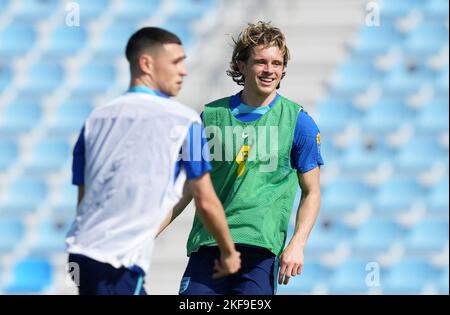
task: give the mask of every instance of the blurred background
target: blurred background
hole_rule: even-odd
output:
[[[279,93],[303,105],[321,129],[321,151],[326,164],[321,168],[322,200],[321,213],[308,241],[302,275],[292,279],[288,286],[278,286],[278,294],[449,294],[449,9],[447,0],[387,0],[381,1],[333,0],[86,0],[68,1],[46,0],[0,0],[0,294],[76,294],[77,290],[66,277],[64,236],[75,215],[76,189],[71,183],[71,152],[84,120],[94,108],[125,92],[130,81],[124,49],[129,36],[141,26],[156,25],[169,29],[181,37],[188,55],[187,63],[189,74],[178,99],[200,112],[206,102],[238,92],[240,88],[225,74],[231,57],[232,40],[248,22],[271,21],[285,33],[292,57]],[[185,245],[195,211],[191,206],[158,238],[146,286],[150,294],[176,294],[187,262]],[[289,230],[291,236],[295,218],[293,214]]]

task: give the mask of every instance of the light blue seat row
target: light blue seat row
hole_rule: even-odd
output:
[[[70,99],[65,102],[59,106],[56,110],[49,123],[47,127],[50,134],[61,135],[69,135],[74,133],[78,133],[81,129],[86,118],[88,117],[92,110],[92,106],[88,98],[86,99]]]
[[[139,20],[147,19],[157,14],[161,4],[161,0],[123,0],[120,2],[120,6],[114,15],[114,20],[118,22],[135,22]]]
[[[439,286],[439,270],[435,268],[423,260],[419,259],[404,259],[392,266],[386,273],[383,282],[383,294],[418,294],[422,293],[426,286],[430,285]]]
[[[11,251],[18,247],[24,237],[26,229],[23,221],[18,218],[0,216],[0,255]]]
[[[12,69],[10,66],[3,64],[0,63],[0,93],[1,93],[7,89],[14,77],[14,74]]]
[[[33,146],[31,153],[32,158],[30,162],[25,165],[25,170],[27,174],[31,174],[42,175],[47,174],[61,170],[61,169],[65,162],[67,162],[70,156],[71,149],[68,143],[64,140],[54,139],[49,138],[41,140]]]
[[[44,0],[46,1],[38,0],[22,0],[20,3],[20,8],[15,16],[15,20],[29,23],[32,22],[36,22],[41,21],[50,17],[57,12],[61,2],[57,0]]]
[[[396,169],[400,172],[409,173],[420,172],[428,170],[437,163],[440,163],[444,165],[448,164],[448,150],[444,149],[434,138],[430,139],[426,137],[418,137],[412,139],[402,147],[395,157],[395,163]]]
[[[36,35],[36,31],[32,25],[14,23],[9,25],[4,29],[0,31],[0,56],[6,58],[13,58],[18,56],[22,56],[30,51],[35,43],[37,34]]]
[[[40,206],[47,196],[48,192],[47,184],[42,180],[24,177],[19,177],[12,182],[6,190],[6,200],[0,203],[0,214],[14,214],[19,215],[35,211]]]
[[[405,242],[407,250],[412,253],[425,254],[442,251],[447,244],[448,247],[449,239],[449,224],[447,220],[432,218],[424,218],[411,228],[411,230],[407,237]]]
[[[65,80],[65,71],[62,65],[57,63],[43,60],[43,61],[38,62],[31,65],[27,72],[26,80],[25,85],[21,90],[21,95],[26,95],[32,97],[39,96],[48,95],[56,91],[61,85]]]
[[[421,201],[425,199],[425,192],[423,187],[422,187],[413,179],[398,177],[393,177],[384,182],[375,192],[372,198],[372,203],[375,213],[391,215],[409,210],[415,201]]]
[[[51,285],[53,280],[53,268],[51,264],[48,260],[39,258],[27,257],[16,262],[13,268],[13,275],[12,273],[13,281],[9,285],[5,287],[4,292],[7,294],[25,294],[32,293],[36,294],[41,293]]]
[[[360,180],[352,180],[343,178],[339,178],[328,184],[324,190],[322,195],[321,204],[322,214],[328,214],[339,215],[356,210],[357,206],[369,198],[371,191],[369,187],[365,183]]]
[[[19,154],[19,149],[17,143],[13,140],[4,140],[0,139],[0,172],[6,171],[9,167],[10,167],[17,161]]]
[[[39,104],[36,100],[32,99],[24,98],[19,98],[14,100],[5,107],[0,117],[0,134],[4,136],[14,136],[25,133],[31,131],[41,118],[42,112],[41,108]]]
[[[44,54],[45,58],[57,58],[68,57],[77,53],[82,49],[83,49],[88,39],[88,34],[85,28],[80,24],[80,26],[69,27],[65,25],[59,25],[51,32],[48,46],[44,47]]]
[[[448,99],[440,98],[439,99],[435,99],[425,105],[418,115],[416,121],[416,127],[419,133],[436,133],[448,131],[449,127],[449,108]]]
[[[38,231],[38,236],[35,240],[31,245],[30,255],[37,257],[47,257],[53,253],[64,252],[66,248],[64,240],[67,233],[70,227],[71,221],[52,218],[46,218],[39,223],[37,231]]]

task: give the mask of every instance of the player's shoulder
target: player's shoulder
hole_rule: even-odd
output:
[[[205,103],[205,108],[213,108],[228,107],[229,105],[230,100],[231,96],[227,96],[227,97],[220,98],[212,101],[206,104]]]
[[[279,95],[280,98],[283,104],[283,106],[288,106],[292,108],[294,110],[299,111],[303,109],[303,106],[300,104],[288,98],[281,95]]]
[[[319,132],[320,132],[318,127],[316,123],[312,117],[308,114],[308,112],[303,109],[299,111],[296,126],[296,134],[300,135],[316,137]]]

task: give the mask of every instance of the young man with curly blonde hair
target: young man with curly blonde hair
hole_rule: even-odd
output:
[[[241,254],[242,267],[238,273],[219,279],[212,279],[208,270],[212,269],[219,254],[216,242],[201,225],[199,218],[195,216],[187,247],[190,258],[180,286],[180,295],[232,294],[275,295],[277,282],[287,284],[290,278],[301,273],[304,261],[303,253],[307,239],[319,212],[320,204],[320,167],[323,163],[319,148],[319,130],[311,117],[303,110],[302,106],[278,94],[277,90],[285,74],[287,64],[290,56],[283,33],[269,23],[259,22],[247,26],[235,41],[230,68],[227,73],[243,90],[232,96],[213,101],[205,106],[202,116],[210,149],[212,170],[211,176],[216,193],[223,204],[233,240]],[[299,184],[302,192],[293,236],[284,249],[290,216]]]

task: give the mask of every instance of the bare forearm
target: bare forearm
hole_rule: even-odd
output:
[[[157,238],[165,228],[182,213],[187,206],[188,206],[192,199],[192,195],[189,191],[185,189],[183,197],[181,199],[174,207],[165,218],[163,222],[162,222],[156,235]]]
[[[310,192],[306,194],[302,193],[302,195],[299,207],[297,213],[295,231],[291,241],[297,243],[300,247],[304,248],[310,233],[314,225],[320,210],[320,190],[315,192]]]

